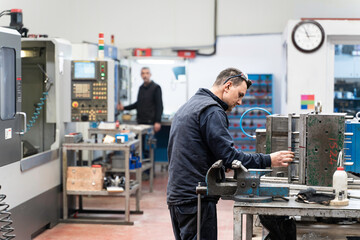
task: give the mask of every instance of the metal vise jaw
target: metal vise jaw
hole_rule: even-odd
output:
[[[238,160],[234,160],[232,164],[232,169],[234,169],[234,178],[225,178],[225,174],[222,166],[222,160],[217,160],[208,171],[206,176],[207,190],[207,195],[216,195],[221,197],[222,199],[231,200],[242,202],[268,202],[272,201],[273,197],[285,197],[289,196],[289,188],[284,186],[274,186],[274,184],[270,184],[260,183],[260,177],[272,171],[271,169],[251,169],[247,170]]]

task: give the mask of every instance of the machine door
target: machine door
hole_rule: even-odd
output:
[[[21,79],[17,72],[18,71],[17,66],[20,62],[15,48],[11,47],[6,47],[0,46],[0,167],[20,160],[21,158],[21,142],[20,135],[22,130],[20,128],[20,115],[16,112],[20,112],[21,92]]]

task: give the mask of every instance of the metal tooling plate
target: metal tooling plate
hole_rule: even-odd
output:
[[[256,153],[266,153],[265,144],[266,146],[266,130],[264,129],[256,129]]]
[[[267,116],[266,123],[266,153],[269,154],[275,151],[277,151],[273,149],[273,147],[277,146],[273,144],[274,139],[272,138],[277,137],[282,137],[286,139],[286,141],[285,146],[287,150],[287,145],[288,125],[288,118],[287,116],[275,115],[269,115],[271,116]]]
[[[271,148],[269,152],[267,153],[270,153],[283,150],[287,150],[288,148],[288,116],[278,115],[274,115],[270,117],[271,121],[271,129],[270,133],[271,137]],[[274,168],[272,173],[270,174],[271,176],[284,177],[288,175],[288,171],[287,167],[276,167],[278,168]]]
[[[343,148],[344,142],[344,137],[345,117],[341,114],[331,115],[308,115],[307,124],[307,141],[306,145],[307,161],[307,174],[306,181],[307,185],[316,186],[332,186],[332,178],[337,166],[337,160],[339,151]]]

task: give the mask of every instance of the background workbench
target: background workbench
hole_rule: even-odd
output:
[[[136,209],[135,213],[142,213],[140,210],[140,194],[139,183],[137,182],[130,187],[130,174],[129,163],[130,151],[139,148],[139,140],[134,140],[123,144],[115,143],[67,143],[63,144],[62,156],[63,176],[63,222],[90,223],[100,223],[123,224],[131,225],[134,223],[130,221],[130,195],[135,194],[136,198]],[[103,151],[124,151],[125,155],[125,162],[123,171],[125,172],[125,188],[123,193],[110,193],[105,190],[99,191],[67,191],[67,179],[68,157],[68,152],[73,151],[85,151],[83,150],[94,151],[98,150]],[[118,218],[119,219],[101,218],[102,219],[94,218],[79,218],[69,217],[68,206],[68,195],[83,196],[108,196],[125,197],[125,220]],[[85,211],[88,213],[104,213],[103,211]],[[105,213],[122,213],[124,211],[109,211]],[[91,163],[87,165],[90,167]]]

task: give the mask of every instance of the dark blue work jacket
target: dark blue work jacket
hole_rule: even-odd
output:
[[[271,166],[271,160],[269,155],[261,154],[248,154],[238,150],[234,146],[234,142],[228,130],[229,122],[225,111],[228,109],[228,105],[221,100],[208,89],[199,89],[195,95],[177,111],[172,122],[170,133],[168,149],[169,169],[169,174],[167,190],[167,204],[174,205],[184,204],[196,201],[197,197],[195,189],[199,182],[205,182],[205,177],[208,170],[214,162],[221,159],[226,168],[231,168],[232,160],[240,160],[246,168],[265,168]],[[204,200],[217,201],[219,198],[207,197]]]

